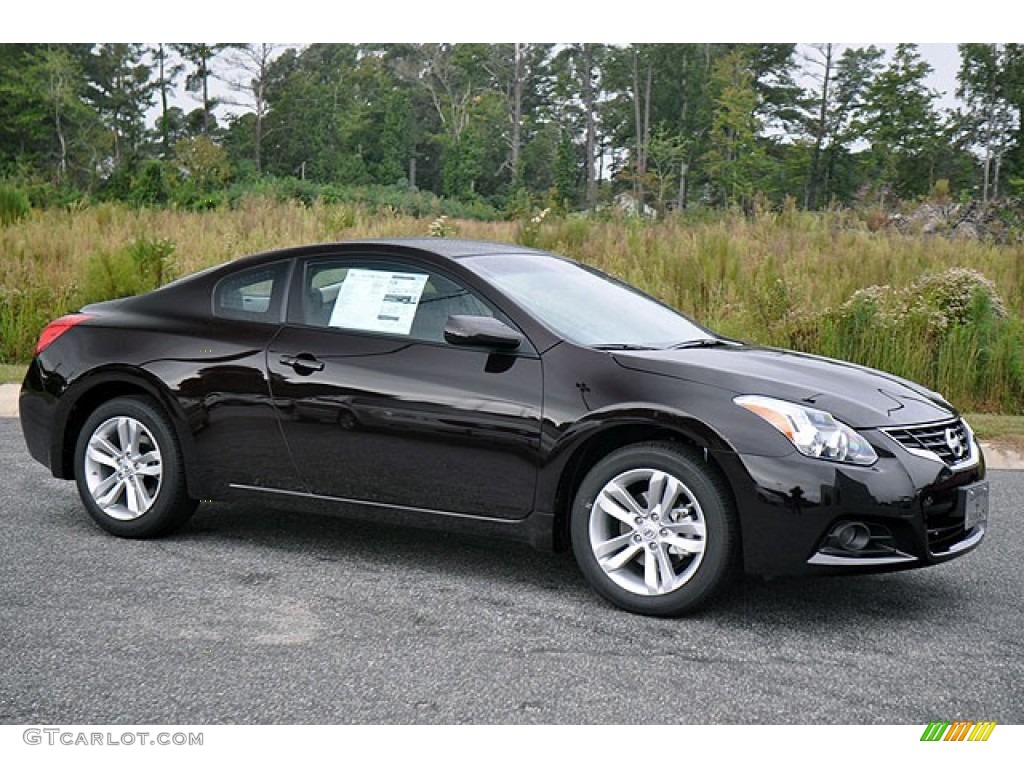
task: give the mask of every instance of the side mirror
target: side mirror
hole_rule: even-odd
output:
[[[499,351],[512,351],[519,348],[523,340],[522,335],[501,321],[493,317],[466,315],[450,315],[444,329],[444,339],[452,345],[484,348]]]

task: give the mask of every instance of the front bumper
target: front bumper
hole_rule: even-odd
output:
[[[880,457],[870,468],[809,459],[795,452],[782,458],[744,455],[723,456],[721,463],[732,481],[740,516],[745,569],[749,573],[763,575],[852,572],[881,572],[929,566],[963,555],[980,545],[987,530],[987,520],[965,513],[970,504],[980,505],[979,497],[987,495],[984,458],[972,436],[969,457],[953,468],[925,455],[908,451],[881,431],[863,431]],[[841,544],[843,528],[857,532],[859,548],[845,549]]]

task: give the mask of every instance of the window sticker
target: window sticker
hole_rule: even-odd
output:
[[[329,323],[331,327],[409,335],[412,325],[428,275],[424,274],[393,272],[350,268],[339,292]]]

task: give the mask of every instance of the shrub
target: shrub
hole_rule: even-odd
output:
[[[138,205],[164,205],[170,200],[171,191],[167,168],[164,163],[158,160],[152,160],[145,163],[137,177],[132,181],[131,200]]]
[[[20,289],[0,286],[0,363],[20,363],[31,359],[37,339],[41,331],[49,321],[70,311],[72,302],[68,290],[49,286],[28,286]]]
[[[31,208],[27,194],[20,189],[0,183],[0,226],[5,227],[23,219],[29,215]]]
[[[84,278],[78,296],[81,305],[139,294],[156,288],[168,281],[175,275],[176,270],[172,259],[175,249],[174,243],[168,239],[152,239],[142,236],[118,251],[93,253],[87,261]]]
[[[126,251],[133,261],[140,276],[145,290],[149,290],[160,286],[167,282],[175,276],[173,257],[175,250],[175,244],[168,238],[153,239],[143,236],[135,240],[127,246]]]
[[[938,389],[954,402],[970,404],[972,408],[1017,412],[1024,404],[1024,327],[1018,319],[1009,315],[993,283],[979,272],[959,267],[923,276],[906,289],[896,289],[887,285],[870,287],[856,291],[847,301],[816,316],[805,312],[792,319],[788,330],[790,343],[796,347],[886,370]]]

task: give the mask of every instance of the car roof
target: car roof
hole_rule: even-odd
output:
[[[468,239],[421,237],[402,238],[374,238],[345,240],[288,247],[245,255],[182,277],[153,291],[130,298],[130,303],[145,305],[150,308],[161,306],[168,301],[174,303],[193,292],[200,296],[218,280],[242,270],[287,259],[332,254],[359,254],[361,250],[383,252],[398,255],[433,255],[434,259],[457,260],[474,256],[498,254],[530,255],[551,258],[562,258],[555,254],[517,244]]]
[[[497,254],[514,254],[552,257],[556,254],[512,243],[452,238],[409,237],[405,238],[373,238],[345,240],[304,245],[263,252],[241,257],[224,264],[224,268],[236,268],[281,259],[328,253],[335,249],[339,252],[358,251],[359,247],[372,246],[398,253],[416,251],[428,253],[452,260],[457,260],[473,256]]]

